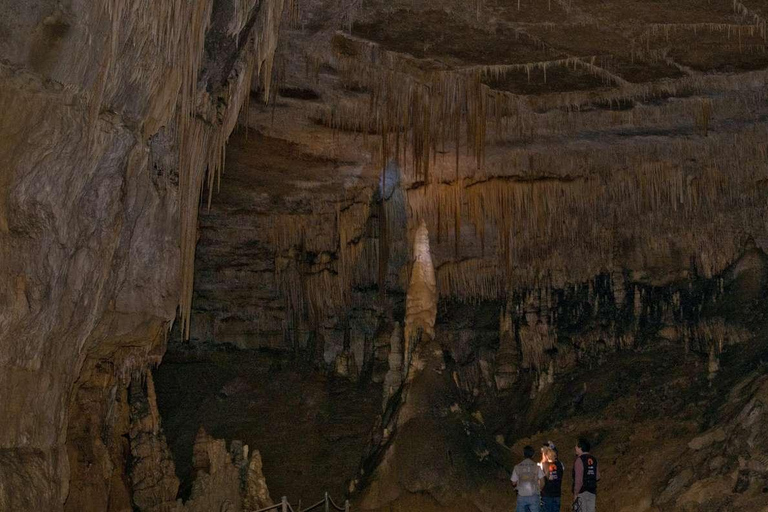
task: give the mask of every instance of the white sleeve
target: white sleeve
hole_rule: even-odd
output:
[[[519,480],[519,478],[516,471],[516,468],[514,468],[512,473],[511,480],[513,483],[517,483]]]
[[[537,466],[537,479],[543,479],[545,476],[545,474],[543,470],[540,466]]]

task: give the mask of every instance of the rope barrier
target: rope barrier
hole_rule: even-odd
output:
[[[330,512],[331,507],[335,510],[341,512],[350,512],[351,508],[348,500],[345,500],[343,508],[336,504],[326,491],[324,498],[309,507],[302,509],[300,508],[298,512],[309,512],[316,509],[322,505],[324,505],[324,512]],[[283,496],[279,503],[254,511],[255,512],[266,512],[276,510],[280,510],[280,512],[295,512],[293,508],[287,500],[287,497]]]

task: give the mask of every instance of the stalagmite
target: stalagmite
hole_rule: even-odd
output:
[[[715,351],[715,347],[714,346],[709,349],[707,370],[708,372],[707,377],[711,387],[713,382],[716,377],[720,367],[719,359]]]
[[[504,390],[512,388],[517,379],[519,367],[519,351],[515,339],[514,323],[511,312],[506,305],[502,310],[499,316],[500,321],[499,334],[500,343],[495,362],[495,371],[494,375],[495,385],[498,390]]]
[[[354,353],[349,350],[345,350],[337,355],[335,361],[335,373],[340,376],[348,378],[352,380],[357,380],[359,372]]]
[[[430,251],[429,234],[425,222],[422,222],[415,234],[413,245],[413,260],[406,301],[406,311],[404,329],[404,375],[408,373],[414,343],[421,337],[430,340],[434,338],[434,328],[437,311],[437,288],[434,268]]]
[[[399,322],[396,322],[391,334],[389,344],[388,369],[384,381],[382,389],[383,393],[382,407],[386,410],[390,398],[395,394],[402,384],[403,378],[403,354],[402,331]]]

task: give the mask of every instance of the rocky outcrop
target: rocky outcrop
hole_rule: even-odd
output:
[[[160,425],[160,418],[157,406],[154,385],[151,373],[133,378],[129,390],[131,424],[129,434],[131,456],[129,476],[132,483],[132,502],[139,510],[149,512],[160,511],[170,503],[175,503],[179,487],[179,481],[175,474],[173,460]]]
[[[208,0],[188,2],[9,0],[0,11],[0,291],[0,509],[21,510],[76,510],[87,503],[124,509],[134,487],[141,507],[164,506],[174,492],[167,454],[146,449],[160,442],[157,419],[131,407],[152,412],[150,391],[127,381],[161,359],[177,306],[179,338],[291,350],[347,375],[368,375],[377,362],[409,372],[419,335],[433,339],[437,298],[506,303],[498,345],[478,344],[477,351],[454,351],[458,387],[473,395],[481,380],[497,392],[529,387],[536,398],[579,362],[599,363],[612,351],[636,348],[655,335],[709,358],[708,373],[718,381],[725,347],[749,338],[750,320],[722,305],[764,287],[766,140],[765,20],[745,5],[645,6],[628,23],[620,5],[505,6],[498,2],[303,2],[301,16],[284,0]],[[200,199],[210,202],[224,161],[232,165],[220,202],[203,218],[201,251],[196,252]],[[403,321],[402,362],[397,342],[373,343],[395,310]],[[297,30],[275,55],[285,5]],[[409,284],[405,232],[420,239]],[[253,131],[232,141],[228,160],[223,149],[239,120]],[[379,370],[391,399],[402,382]],[[270,100],[268,107],[248,105],[252,93]],[[136,477],[130,486],[123,469],[129,464]],[[410,285],[403,316],[399,296]],[[429,240],[429,259],[418,263]],[[456,346],[470,344],[465,331]]]
[[[261,454],[255,450],[251,455],[247,470],[247,476],[245,484],[244,509],[246,511],[258,510],[274,504],[270,497],[265,478],[263,474]]]
[[[182,505],[178,503],[175,508],[169,509],[175,512],[201,512],[215,510],[248,511],[260,509],[273,504],[262,471],[261,456],[257,450],[249,454],[248,446],[234,440],[227,451],[225,441],[213,439],[201,428],[197,435],[193,449],[193,462],[196,472],[190,499]]]
[[[67,431],[67,448],[71,472],[69,494],[64,507],[65,512],[123,512],[132,510],[132,485],[126,469],[131,458],[130,433],[131,426],[130,401],[128,390],[129,375],[121,375],[112,361],[101,361],[80,374],[79,386],[70,406],[71,415]]]
[[[152,373],[133,377],[129,390],[130,416],[129,442],[130,446],[129,468],[131,506],[143,512],[203,512],[226,509],[234,512],[256,510],[272,504],[262,467],[261,454],[257,451],[250,452],[248,446],[239,441],[231,441],[228,449],[225,440],[213,439],[201,426],[193,446],[193,461],[194,473],[190,496],[186,501],[178,500],[179,480],[176,475],[174,463],[160,424],[160,417],[156,401]],[[110,503],[110,510],[119,510]]]
[[[768,379],[765,375],[753,374],[744,379],[731,391],[724,404],[717,413],[720,419],[716,425],[691,440],[682,456],[686,463],[684,467],[679,464],[673,465],[664,488],[654,501],[658,507],[684,511],[693,510],[710,510],[747,507],[765,511],[765,489],[768,482],[768,442],[763,429],[768,419]]]
[[[72,398],[76,396],[81,370],[112,359],[118,373],[148,366],[147,355],[160,341],[191,286],[197,206],[207,165],[215,176],[225,141],[234,127],[252,78],[273,53],[282,2],[241,2],[214,0],[184,4],[104,1],[62,4],[41,0],[4,8],[0,23],[0,106],[4,111],[0,129],[0,281],[12,284],[0,292],[0,402],[4,413],[0,423],[1,472],[5,483],[0,490],[0,508],[18,510],[60,510],[68,495],[70,475],[82,475],[88,470],[69,467],[82,461],[69,459],[65,445]],[[244,22],[231,24],[231,30],[219,30],[219,24],[238,17]],[[215,48],[226,39],[224,56]],[[106,457],[106,451],[95,451],[94,458]],[[109,467],[102,460],[95,467]]]

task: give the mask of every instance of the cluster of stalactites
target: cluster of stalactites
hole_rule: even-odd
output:
[[[758,126],[739,133],[667,142],[665,146],[637,145],[596,151],[580,149],[560,154],[529,150],[507,153],[508,170],[500,169],[497,177],[470,177],[413,187],[408,190],[409,220],[414,227],[423,219],[429,226],[435,248],[440,294],[466,300],[502,298],[513,289],[528,285],[547,275],[561,284],[586,279],[604,269],[626,266],[633,268],[662,267],[674,272],[688,267],[690,257],[704,276],[716,275],[738,256],[745,233],[761,240],[768,236],[763,213],[762,184],[768,180],[766,161],[766,126]]]
[[[711,313],[721,300],[723,292],[722,276],[704,280],[696,276],[675,286],[655,286],[630,281],[628,271],[597,274],[589,281],[564,287],[554,286],[552,282],[542,282],[536,287],[519,291],[507,300],[500,312],[500,343],[495,374],[496,384],[501,390],[513,386],[520,368],[536,372],[531,392],[532,398],[553,381],[556,371],[573,365],[583,357],[597,356],[604,351],[632,349],[641,340],[660,337],[677,344],[686,351],[709,357],[710,376],[717,372],[718,357],[727,346],[742,343],[754,337],[750,330]]]
[[[499,74],[499,70],[482,67],[458,73],[438,67],[424,71],[414,60],[395,53],[381,50],[376,45],[352,39],[366,54],[366,58],[353,58],[343,55],[336,55],[333,65],[339,69],[347,82],[365,87],[370,93],[369,101],[346,101],[330,107],[324,106],[318,107],[314,115],[320,123],[337,130],[362,132],[366,145],[370,134],[376,134],[378,140],[371,145],[383,168],[393,159],[411,179],[428,182],[436,154],[453,149],[457,174],[463,151],[473,159],[475,167],[482,168],[489,121],[500,131],[511,129],[519,109],[520,97],[492,89],[482,82],[490,74]],[[312,67],[319,68],[323,61],[315,58],[311,63]]]
[[[353,199],[337,199],[335,211],[334,222],[329,223],[319,219],[326,219],[331,216],[315,211],[303,214],[271,215],[266,235],[267,242],[275,254],[275,281],[291,315],[287,320],[290,325],[283,325],[286,331],[306,323],[311,328],[316,328],[326,316],[344,315],[351,302],[353,289],[374,285],[377,271],[380,239],[368,232],[374,193],[370,188],[359,189]]]
[[[767,74],[763,71],[738,75],[688,74],[678,79],[641,83],[630,83],[596,63],[596,57],[570,57],[565,59],[518,64],[482,66],[450,69],[436,61],[423,61],[381,49],[378,45],[338,34],[345,42],[331,63],[339,71],[344,81],[370,91],[368,100],[345,99],[332,106],[319,106],[314,114],[316,120],[336,130],[361,132],[365,142],[385,166],[392,157],[399,162],[409,180],[429,182],[437,179],[432,171],[439,156],[451,152],[455,177],[465,172],[460,167],[473,168],[473,173],[485,174],[488,141],[533,137],[543,132],[577,130],[585,127],[573,124],[573,116],[542,116],[536,113],[545,110],[577,110],[584,106],[673,96],[683,93],[742,91],[757,87]],[[593,90],[546,94],[529,97],[493,89],[486,84],[515,73],[529,76],[533,70],[545,71],[551,67],[564,67],[584,71],[602,79],[608,87]],[[701,110],[712,107],[684,102],[684,116],[701,116]],[[634,126],[636,119],[642,126],[645,110],[620,116]],[[324,59],[308,56],[308,68],[319,69]],[[657,110],[668,111],[671,120],[677,104]],[[649,122],[659,115],[656,111],[647,110]],[[700,124],[707,124],[709,115],[705,115]],[[376,135],[374,143],[368,140],[371,133]]]
[[[766,29],[766,19],[750,9],[739,0],[733,0],[733,8],[736,13],[748,19],[756,28],[761,36],[764,40],[768,38],[768,33]]]
[[[153,104],[144,127],[145,135],[150,136],[160,127],[174,120],[179,151],[181,267],[182,277],[180,308],[184,336],[188,336],[192,295],[194,255],[197,236],[197,215],[204,184],[207,181],[209,205],[212,191],[223,167],[225,143],[238,121],[238,115],[249,94],[253,75],[263,76],[267,89],[285,0],[271,0],[259,3],[255,0],[239,0],[235,2],[236,12],[228,31],[230,36],[239,37],[254,9],[259,9],[255,35],[229,78],[226,91],[224,112],[219,112],[215,103],[208,100],[206,91],[198,89],[198,77],[204,52],[205,37],[210,23],[213,0],[195,2],[132,0],[104,0],[104,11],[109,21],[109,47],[92,93],[91,112],[92,119],[99,113],[111,71],[116,65],[121,45],[127,41],[140,46],[153,45],[164,59],[168,80],[153,86],[165,94],[152,94]]]
[[[268,224],[263,228],[267,244],[275,254],[275,282],[290,314],[284,327],[285,333],[302,325],[310,329],[316,328],[326,317],[344,317],[353,303],[355,290],[377,287],[382,295],[388,287],[400,289],[405,287],[408,248],[405,239],[406,219],[405,195],[400,185],[398,173],[390,168],[388,182],[381,182],[379,191],[369,186],[344,190],[344,196],[325,201],[313,202],[313,210],[303,213],[270,214]],[[334,210],[330,211],[327,204],[334,204]]]
[[[731,75],[690,75],[677,79],[638,84],[629,83],[586,58],[451,70],[437,62],[422,61],[380,49],[377,45],[343,36],[354,51],[336,55],[332,63],[345,81],[370,91],[367,100],[345,100],[332,107],[320,106],[314,116],[336,130],[361,132],[384,166],[393,157],[401,163],[408,188],[409,224],[413,230],[423,219],[428,225],[438,268],[437,281],[441,294],[467,300],[499,298],[548,276],[561,284],[585,279],[609,267],[658,265],[675,269],[679,262],[670,260],[672,253],[692,257],[702,274],[712,276],[733,260],[739,249],[738,233],[745,231],[761,237],[765,231],[758,184],[768,177],[764,162],[766,131],[762,124],[735,132],[709,133],[715,123],[752,123],[765,103],[765,71]],[[484,81],[546,68],[563,65],[601,76],[610,88],[524,97],[490,89]],[[626,142],[627,130],[651,129],[690,132],[690,137],[665,140],[663,144]],[[540,140],[538,149],[504,147],[496,152],[488,140],[525,142],[564,135],[574,136],[551,145]],[[687,98],[658,105],[638,104],[627,112],[613,110],[622,102],[703,93],[712,96]],[[613,144],[598,144],[583,135],[600,131]],[[307,65],[318,69],[323,60],[317,59]],[[584,106],[591,111],[575,113]]]
[[[547,68],[563,67],[567,69],[587,71],[591,76],[602,78],[607,85],[631,85],[627,81],[596,64],[597,56],[590,56],[586,57],[571,57],[560,59],[519,64],[487,65],[460,69],[463,74],[480,72],[482,77],[495,80],[507,78],[509,74],[524,72],[530,83],[532,72],[538,70],[542,71],[544,83],[547,82]]]
[[[690,32],[696,35],[703,32],[723,34],[729,39],[736,38],[739,44],[746,38],[761,38],[765,43],[766,37],[765,23],[758,15],[753,15],[753,19],[754,23],[745,25],[744,24],[722,23],[674,23],[648,24],[646,29],[636,41],[639,45],[649,50],[652,42],[662,37],[668,42],[671,35],[676,33],[685,32]]]

